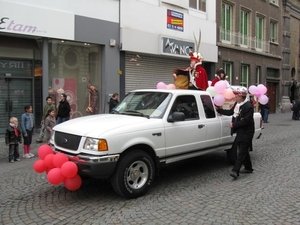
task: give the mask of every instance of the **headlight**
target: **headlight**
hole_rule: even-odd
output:
[[[107,141],[104,139],[87,138],[84,144],[83,148],[87,150],[98,151],[107,151],[108,149]]]

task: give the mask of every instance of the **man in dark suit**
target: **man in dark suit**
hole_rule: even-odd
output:
[[[254,115],[254,110],[252,105],[248,99],[246,98],[247,94],[247,90],[241,88],[233,91],[235,95],[236,99],[236,103],[234,109],[230,110],[217,109],[218,113],[228,115],[228,111],[231,111],[235,119],[230,123],[230,127],[237,133],[236,140],[238,147],[238,154],[236,162],[230,174],[236,180],[240,173],[252,173],[253,171],[252,165],[249,152],[255,130],[253,115]],[[244,169],[240,171],[242,165],[244,165]]]

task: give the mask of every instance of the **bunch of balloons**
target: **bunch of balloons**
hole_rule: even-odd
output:
[[[41,145],[38,149],[38,155],[40,159],[34,163],[33,168],[37,173],[41,173],[46,172],[49,183],[57,185],[63,182],[65,187],[69,190],[74,191],[80,188],[82,181],[81,177],[77,174],[78,170],[77,166],[74,162],[70,161],[67,155],[60,153],[55,154],[50,146],[45,144],[46,145]],[[79,158],[74,158],[71,160],[79,160]]]
[[[173,84],[168,84],[168,85],[163,82],[158,82],[156,86],[158,90],[159,89],[167,89],[172,90],[176,89],[176,86]]]
[[[214,104],[217,106],[222,106],[225,102],[226,100],[229,101],[233,98],[236,97],[231,89],[231,88],[226,87],[228,86],[226,81],[220,80],[213,86],[210,86],[205,90],[210,93],[210,94],[213,98]]]
[[[251,85],[248,90],[252,94],[258,99],[259,103],[261,103],[263,105],[267,104],[269,100],[269,98],[265,95],[267,91],[267,88],[262,84],[260,84],[256,86],[255,85]]]

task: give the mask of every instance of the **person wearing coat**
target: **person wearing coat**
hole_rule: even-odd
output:
[[[66,121],[70,119],[70,112],[71,110],[69,102],[67,101],[67,97],[65,93],[62,93],[61,96],[61,101],[59,103],[57,115],[57,124],[59,124]]]
[[[254,114],[254,110],[252,105],[247,98],[247,91],[242,89],[234,91],[236,98],[236,103],[233,110],[226,110],[218,108],[217,112],[224,115],[233,115],[234,118],[230,124],[230,128],[236,133],[236,138],[235,140],[239,149],[237,159],[235,164],[230,175],[235,179],[239,178],[239,173],[252,173],[253,171],[252,165],[250,157],[249,150],[251,149],[253,136],[255,131],[254,120],[253,118]],[[244,164],[244,168],[242,171],[241,168]]]

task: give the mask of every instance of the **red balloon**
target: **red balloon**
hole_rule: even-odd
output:
[[[53,162],[53,160],[54,154],[49,154],[44,158],[44,162],[48,169],[49,168],[50,169],[55,168],[55,166]]]
[[[62,153],[57,153],[59,154],[54,155],[53,159],[53,163],[56,167],[61,168],[61,167],[64,163],[68,161],[68,159],[67,155],[66,155]]]
[[[77,174],[72,178],[66,178],[64,182],[65,187],[69,190],[71,191],[75,191],[75,190],[79,189],[82,183],[82,181],[81,177]]]
[[[34,163],[33,167],[36,172],[39,173],[45,172],[47,169],[46,165],[44,164],[44,160],[38,160]]]
[[[53,154],[53,150],[49,145],[45,144],[43,145],[41,145],[38,149],[38,155],[40,159],[44,159],[48,154]]]
[[[71,178],[75,176],[76,175],[78,171],[78,167],[77,166],[74,162],[68,161],[69,162],[65,162],[61,167],[61,171],[63,175],[67,178]]]
[[[54,168],[50,170],[47,175],[47,178],[49,182],[50,183],[54,185],[56,185],[64,181],[65,177],[62,175],[61,170],[60,168]]]

